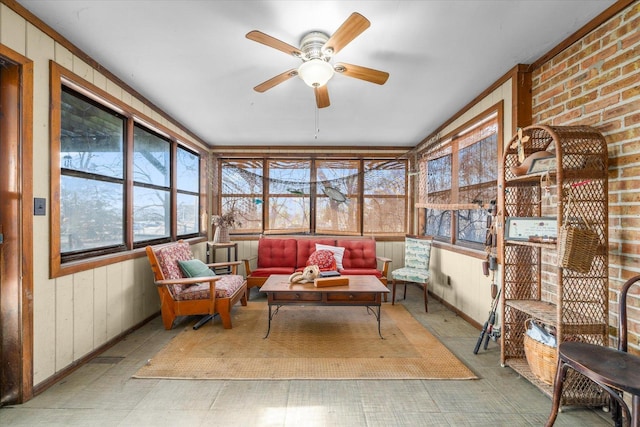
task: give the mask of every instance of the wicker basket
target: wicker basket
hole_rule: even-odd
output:
[[[598,234],[589,228],[589,225],[582,212],[573,205],[572,195],[569,191],[566,208],[564,222],[559,231],[557,243],[558,266],[581,273],[588,273],[591,269],[592,263],[598,249],[600,241]],[[569,214],[572,208],[577,211],[584,225],[579,227],[568,224]]]
[[[543,382],[549,385],[553,384],[557,368],[557,355],[556,348],[542,343],[532,338],[525,333],[524,338],[524,349],[527,362],[533,374]],[[528,318],[525,322],[525,330],[528,329],[528,322],[532,321]]]
[[[562,226],[559,233],[557,246],[558,254],[558,265],[564,268],[570,269],[582,273],[587,273],[590,271],[594,257],[595,257],[599,242],[599,237],[595,232],[589,229],[570,226]]]

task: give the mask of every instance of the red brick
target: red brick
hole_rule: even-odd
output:
[[[592,78],[598,74],[598,70],[593,68],[583,72],[571,79],[566,83],[567,88],[571,88],[582,84]]]
[[[550,100],[549,100],[537,105],[533,105],[532,110],[533,114],[536,114],[549,108],[551,108],[551,104],[552,105]]]
[[[640,94],[640,86],[636,86],[628,90],[626,90],[621,93],[622,97],[622,100],[626,100],[632,98],[634,98]]]
[[[640,25],[640,18],[636,18],[626,22],[622,25],[617,28],[610,34],[604,37],[603,37],[602,41],[604,45],[611,43],[617,43],[621,39],[627,34],[632,34],[637,31],[637,29]]]
[[[637,138],[640,137],[640,131],[636,130],[634,135],[632,131],[628,134],[630,142],[624,143],[621,148],[621,153],[633,153],[640,152],[640,140]],[[635,135],[635,140],[634,138]]]
[[[537,100],[539,102],[552,98],[552,97],[561,93],[565,90],[562,86],[556,86],[538,95]]]
[[[576,98],[575,98],[571,100],[566,103],[566,107],[569,109],[572,109],[583,105],[598,98],[598,94],[595,90]]]
[[[582,41],[578,41],[567,48],[554,57],[549,65],[551,66],[563,62],[568,58],[575,54],[581,50],[583,45]]]
[[[620,168],[625,167],[629,165],[640,163],[640,152],[637,152],[629,154],[623,155],[616,157],[615,161],[615,165]],[[627,189],[625,190],[633,189],[635,190],[640,188],[640,180],[634,180],[633,182],[628,182],[624,181],[626,185],[620,189]]]
[[[581,109],[576,108],[552,119],[553,125],[565,125],[571,123],[582,115]]]
[[[540,79],[544,81],[545,81],[550,79],[567,68],[567,63],[565,62],[559,63],[561,64],[556,65],[542,73],[541,72]]]
[[[603,113],[603,119],[605,120],[617,117],[621,117],[630,113],[634,113],[640,109],[640,100],[636,100],[625,104],[619,105],[618,107],[606,110]]]
[[[614,131],[616,131],[622,128],[622,120],[615,120],[610,122],[602,123],[580,123],[581,125],[585,125],[594,126],[598,124],[597,128],[600,132],[604,134],[608,134]],[[593,117],[599,121],[599,117],[594,115]]]
[[[640,53],[640,46],[637,46],[632,49],[628,49],[620,52],[620,54],[613,57],[603,63],[602,68],[605,71],[619,66],[629,61],[632,61],[639,57]]]
[[[557,116],[565,110],[565,107],[562,105],[558,106],[553,108],[553,109],[543,112],[542,112],[538,115],[539,119],[539,120],[543,121],[550,118]]]
[[[608,85],[603,86],[600,90],[600,96],[606,95],[610,93],[619,91],[630,86],[633,90],[638,88],[638,83],[640,83],[640,73],[636,73],[625,78],[615,81]]]
[[[620,170],[620,176],[624,178],[637,178],[640,174],[640,169],[639,165],[634,167],[630,167],[626,168]]]
[[[591,79],[582,86],[586,90],[592,89],[603,85],[612,80],[613,80],[621,75],[621,69],[617,68],[607,72],[601,73]]]
[[[569,99],[570,95],[571,94],[567,91],[564,92],[556,96],[551,99],[551,103],[554,105],[558,105],[561,104]]]
[[[614,95],[604,98],[601,97],[592,102],[585,104],[584,109],[585,113],[590,113],[596,111],[605,109],[605,108],[618,103],[620,98],[620,94],[614,94]]]
[[[640,124],[640,112],[639,112],[626,117],[625,116],[624,125],[627,127]]]
[[[574,55],[568,58],[566,62],[568,66],[572,66],[578,64],[582,65],[587,58],[598,52],[601,48],[601,43],[599,39],[597,41],[588,45],[587,44],[583,44],[584,47],[578,52]]]
[[[640,32],[636,31],[633,31],[627,36],[621,40],[620,39],[620,44],[622,49],[626,49],[631,47],[640,43]],[[636,21],[636,26],[640,25],[637,21],[639,20],[637,18]]]
[[[585,43],[590,43],[595,40],[605,37],[606,34],[614,30],[621,25],[622,21],[622,17],[618,16],[613,18],[597,28],[583,38]]]

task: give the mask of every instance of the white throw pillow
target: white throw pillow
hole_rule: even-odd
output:
[[[344,254],[345,248],[327,245],[320,244],[316,243],[316,250],[328,250],[332,252],[336,261],[336,266],[339,271],[344,268],[342,262]]]

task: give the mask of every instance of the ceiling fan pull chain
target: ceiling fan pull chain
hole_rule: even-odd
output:
[[[316,105],[315,112],[315,132],[314,139],[318,140],[318,134],[320,130],[319,127],[319,109]]]

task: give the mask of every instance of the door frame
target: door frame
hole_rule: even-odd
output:
[[[0,406],[25,402],[33,397],[33,219],[33,61],[5,46],[0,44],[0,122],[0,197],[0,227],[3,231],[4,241],[0,246],[0,371]]]

